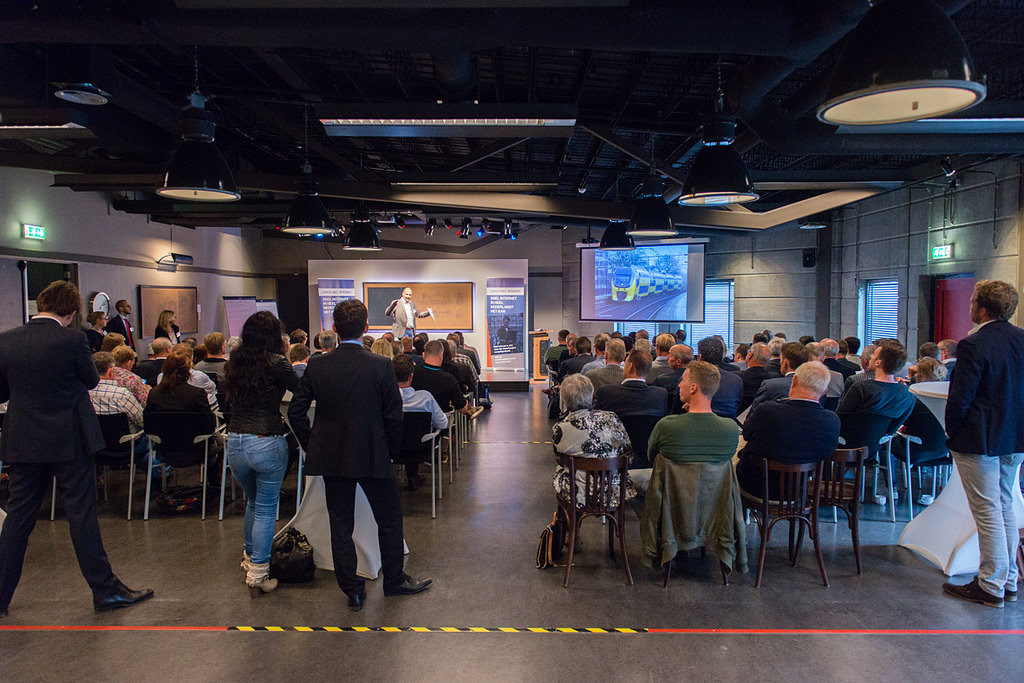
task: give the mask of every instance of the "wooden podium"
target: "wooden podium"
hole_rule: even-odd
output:
[[[548,375],[548,369],[544,361],[553,334],[553,330],[537,330],[528,332],[530,350],[529,355],[529,369],[531,379],[541,381],[547,379]]]

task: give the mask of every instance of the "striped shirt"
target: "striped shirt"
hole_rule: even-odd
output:
[[[99,415],[107,415],[121,413],[127,414],[132,431],[141,431],[143,426],[143,407],[136,397],[127,389],[118,385],[114,380],[101,379],[97,387],[89,391],[90,398],[95,412]]]

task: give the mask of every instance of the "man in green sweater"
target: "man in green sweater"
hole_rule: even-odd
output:
[[[738,447],[739,430],[735,421],[715,415],[711,409],[711,401],[719,386],[721,375],[718,368],[708,362],[694,361],[688,365],[679,383],[679,393],[685,412],[679,415],[670,415],[657,422],[648,442],[648,455],[651,462],[659,455],[675,462],[720,462],[732,458]]]

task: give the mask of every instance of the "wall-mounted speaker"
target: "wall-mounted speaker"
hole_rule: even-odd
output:
[[[816,248],[805,248],[802,253],[802,265],[806,268],[811,268],[816,266]]]

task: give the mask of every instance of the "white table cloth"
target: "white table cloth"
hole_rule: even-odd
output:
[[[938,567],[947,575],[976,573],[979,567],[980,553],[976,526],[973,519],[959,473],[955,465],[952,469],[952,475],[939,496],[907,525],[900,536],[899,545],[909,549]],[[927,382],[912,385],[910,389],[932,412],[945,428],[944,415],[949,386],[949,382]],[[1021,495],[1018,470],[1017,479],[1014,485],[1014,511],[1018,522],[1024,521],[1024,499]]]
[[[297,512],[284,528],[292,526],[305,535],[313,548],[315,565],[319,568],[334,571],[331,547],[331,533],[322,476],[307,476],[301,503]],[[367,579],[377,579],[381,568],[381,558],[378,535],[378,527],[363,489],[357,485],[355,499],[355,519],[353,538],[357,556],[357,574]],[[405,553],[410,552],[405,544]]]

